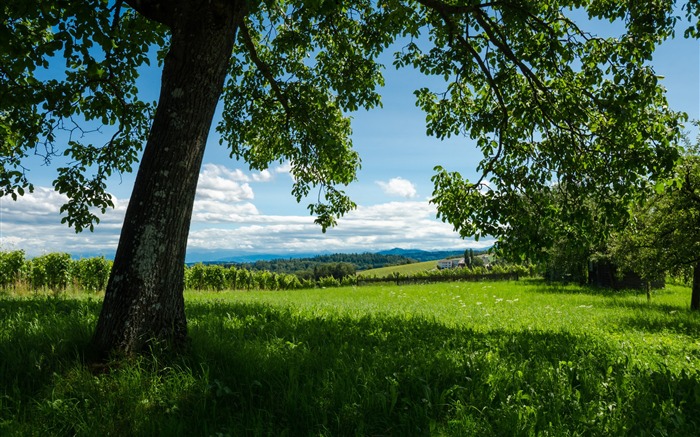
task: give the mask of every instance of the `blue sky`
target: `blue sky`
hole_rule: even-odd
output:
[[[391,52],[384,57],[386,86],[382,90],[383,108],[353,114],[353,142],[362,159],[358,180],[346,189],[359,208],[338,221],[338,226],[323,233],[308,214],[305,203],[297,204],[290,193],[292,181],[284,164],[278,164],[263,172],[251,172],[245,163],[232,160],[212,129],[202,169],[188,246],[189,260],[261,253],[289,254],[331,252],[371,252],[396,247],[426,249],[449,249],[478,248],[493,244],[490,240],[461,240],[451,226],[436,219],[434,207],[427,202],[432,192],[431,176],[435,165],[441,165],[473,179],[481,156],[469,140],[462,138],[440,141],[426,136],[424,114],[415,107],[414,89],[424,86],[440,89],[440,82],[406,69],[397,72],[391,65]],[[73,254],[114,256],[124,213],[131,192],[134,176],[128,173],[111,179],[108,189],[116,199],[116,208],[105,215],[95,231],[76,234],[60,222],[59,209],[64,200],[51,189],[55,165],[45,167],[37,159],[31,165],[31,175],[37,191],[15,202],[0,197],[0,248],[5,250],[24,249],[30,257],[53,251],[66,251]],[[698,41],[679,38],[667,42],[657,51],[653,64],[656,72],[663,77],[671,108],[687,112],[691,119],[700,119],[700,49]],[[141,74],[141,88],[148,99],[157,98],[160,72],[151,68]],[[101,141],[100,134],[93,134],[96,141]]]

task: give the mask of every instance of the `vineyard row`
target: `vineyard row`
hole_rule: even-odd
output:
[[[184,266],[185,287],[191,290],[210,291],[233,290],[291,290],[324,287],[353,286],[381,282],[440,282],[452,280],[482,280],[491,278],[498,279],[514,279],[531,273],[527,268],[520,266],[496,266],[489,271],[481,267],[430,271],[405,275],[395,274],[385,278],[361,277],[350,275],[339,277],[328,276],[315,279],[298,278],[298,275],[250,270],[234,266],[209,265],[198,264],[191,266]],[[58,292],[70,289],[74,291],[97,292],[105,290],[113,262],[102,257],[84,258],[74,261],[68,253],[50,253],[27,260],[23,250],[0,252],[0,290],[16,289],[36,291],[46,290]]]

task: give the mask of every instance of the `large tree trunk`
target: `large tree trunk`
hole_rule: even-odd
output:
[[[691,302],[690,306],[691,310],[696,311],[700,309],[700,262],[697,262],[693,269],[693,280],[692,287]]]
[[[232,50],[241,6],[233,1],[207,1],[185,0],[164,3],[163,10],[141,12],[168,25],[171,31],[170,50],[165,60],[159,102],[128,207],[102,309],[93,340],[95,351],[101,355],[111,352],[131,354],[143,351],[153,341],[177,347],[185,343],[187,332],[183,295],[185,254],[197,182],[207,138],[222,90]]]

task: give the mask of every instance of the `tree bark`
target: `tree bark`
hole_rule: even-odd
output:
[[[700,309],[700,262],[697,262],[693,269],[693,278],[691,299],[690,310],[696,311]]]
[[[225,0],[202,1],[183,0],[166,3],[168,10],[161,21],[171,28],[170,49],[164,63],[159,101],[126,214],[102,309],[92,341],[95,352],[102,356],[112,352],[131,354],[143,352],[154,341],[178,348],[186,342],[187,326],[184,309],[184,267],[186,248],[197,183],[203,156],[214,113],[222,91],[238,25],[245,3]]]

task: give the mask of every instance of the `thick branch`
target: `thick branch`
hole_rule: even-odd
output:
[[[490,2],[471,5],[450,5],[437,0],[418,0],[419,3],[428,8],[437,11],[442,14],[459,14],[472,13],[480,9],[504,5],[502,2]]]
[[[169,27],[172,25],[173,13],[173,6],[172,2],[164,0],[125,0],[126,3],[140,14],[149,19],[163,24]]]

